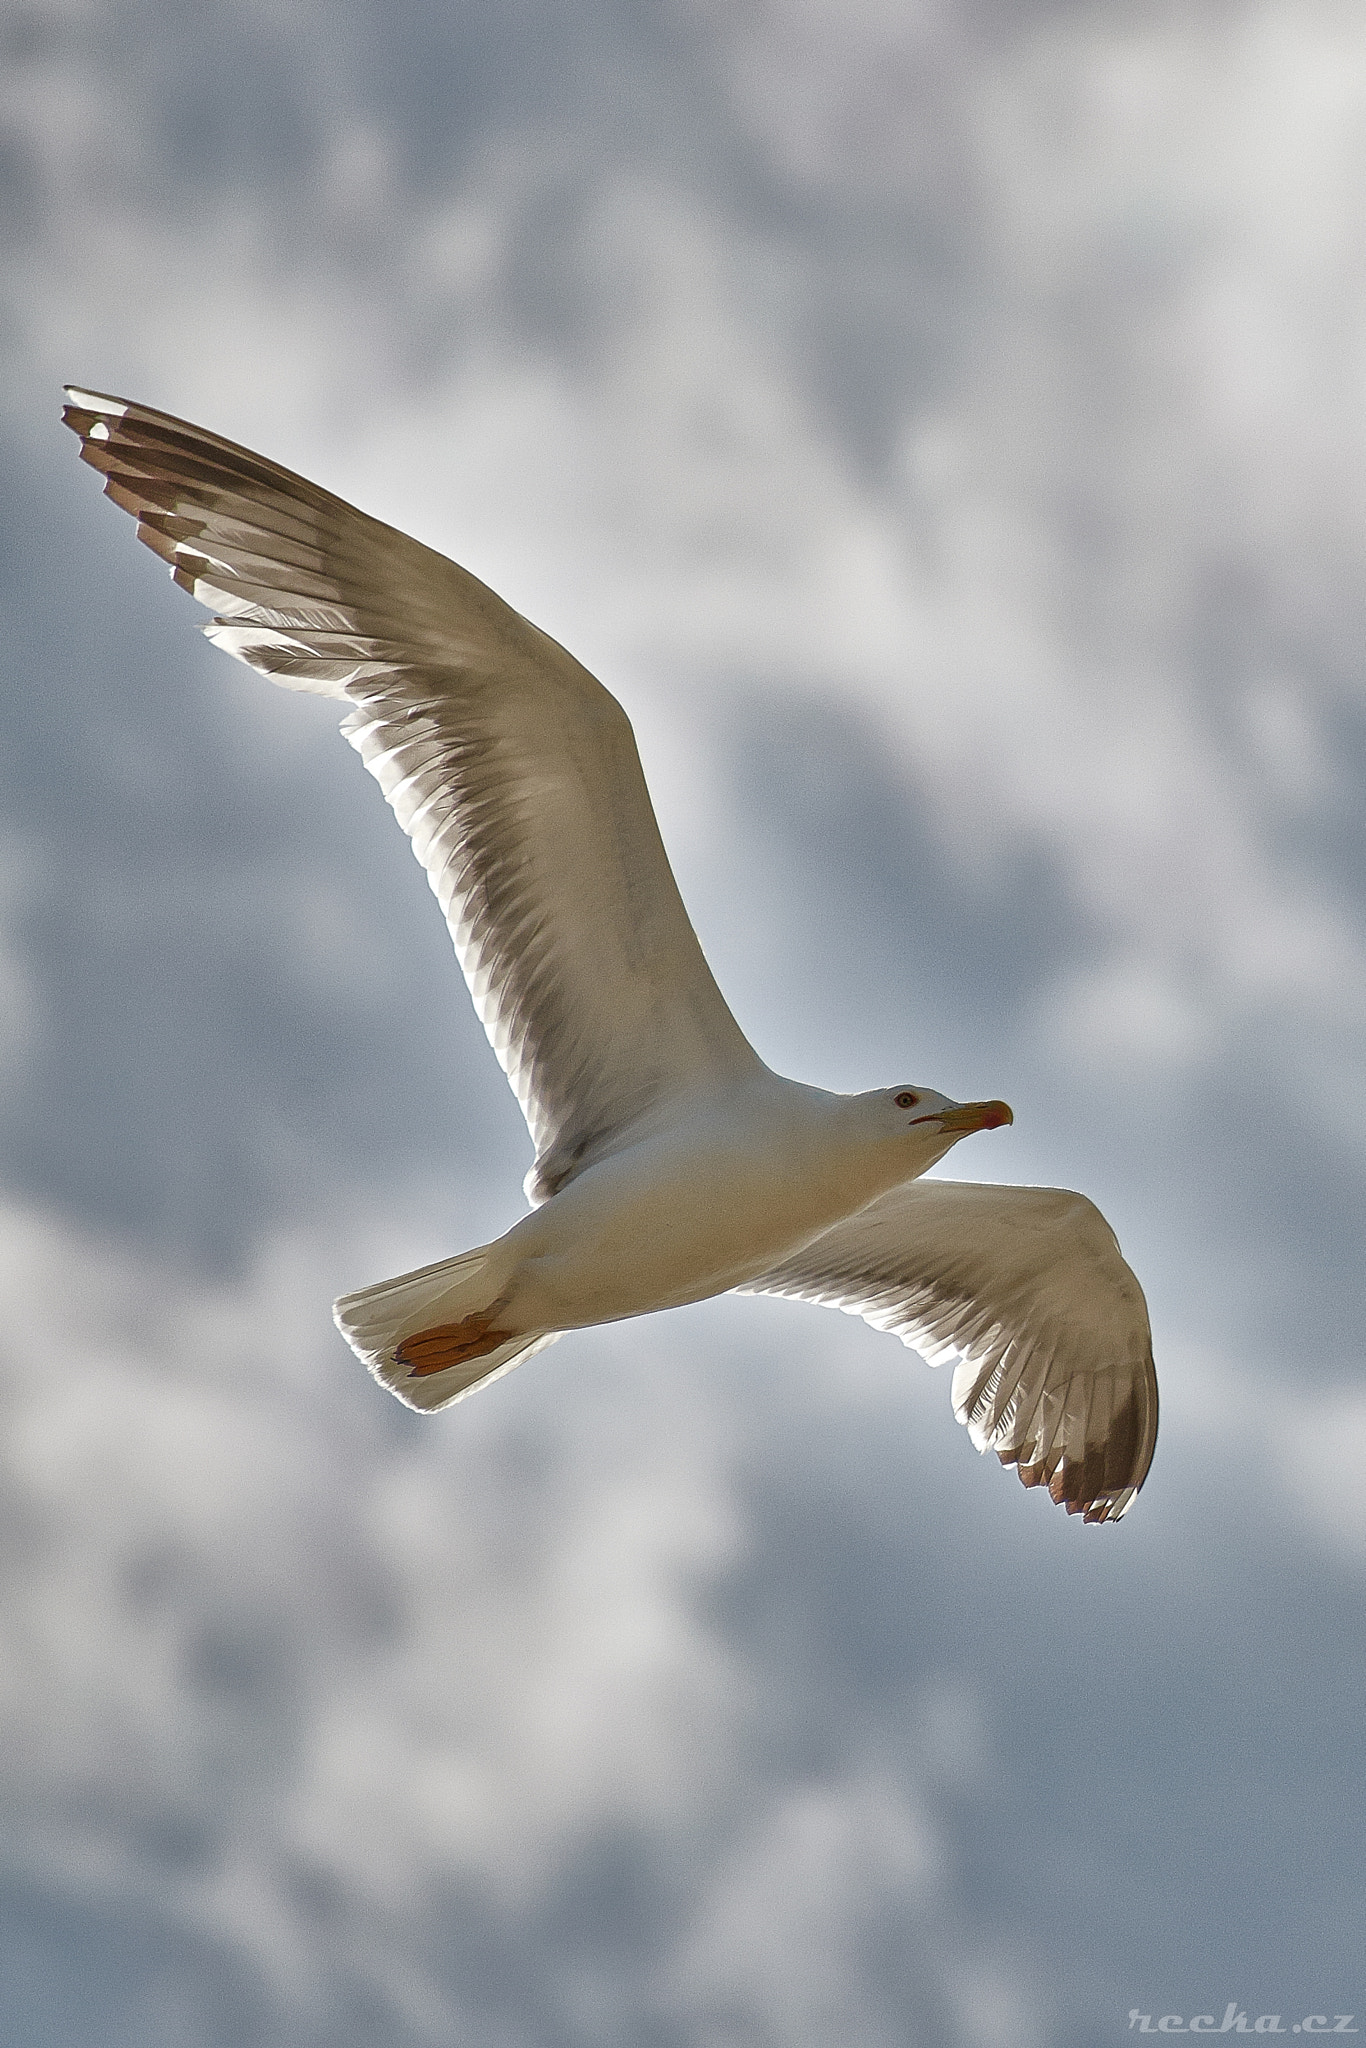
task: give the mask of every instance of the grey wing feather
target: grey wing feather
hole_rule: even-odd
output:
[[[204,630],[222,648],[288,687],[342,699],[349,708],[341,728],[379,782],[441,902],[476,1007],[525,1114],[538,1150],[527,1193],[541,1201],[606,1152],[659,1103],[760,1068],[709,971],[668,866],[627,716],[613,697],[563,649],[456,564],[273,463],[180,420],[121,400],[70,389],[64,419],[80,435],[82,457],[106,476],[105,492],[138,519],[138,536],[169,565],[176,581],[217,614]]]
[[[1053,1500],[1090,1521],[1116,1520],[1127,1511],[1147,1475],[1157,1437],[1158,1397],[1148,1317],[1141,1290],[1101,1213],[1085,1197],[1065,1191],[918,1180],[895,1189],[836,1226],[740,1292],[787,1296],[834,1306],[898,1335],[934,1363],[954,1355],[953,1407],[980,1450],[991,1449],[1030,1486],[1046,1484]]]

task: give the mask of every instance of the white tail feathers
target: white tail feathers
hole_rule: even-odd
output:
[[[492,1246],[484,1246],[341,1297],[333,1305],[334,1322],[375,1379],[406,1405],[422,1412],[434,1412],[453,1404],[554,1341],[560,1332],[508,1333],[504,1340],[447,1368],[415,1371],[411,1363],[396,1356],[404,1341],[430,1329],[488,1318],[490,1337],[497,1339],[496,1314],[499,1304]]]

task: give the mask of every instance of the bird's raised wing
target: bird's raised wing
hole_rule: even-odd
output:
[[[1030,1486],[1046,1484],[1054,1501],[1094,1522],[1122,1517],[1147,1476],[1157,1435],[1158,1399],[1145,1298],[1102,1215],[1085,1197],[1067,1191],[917,1180],[884,1195],[739,1292],[787,1296],[837,1307],[895,1334],[934,1363],[957,1355],[952,1387],[953,1408],[981,1451],[991,1449]]]
[[[351,707],[341,727],[381,786],[437,894],[480,1017],[522,1107],[538,1150],[527,1193],[541,1201],[615,1146],[622,1133],[660,1102],[759,1068],[707,966],[668,865],[626,713],[568,653],[454,563],[275,464],[188,423],[131,403],[69,388],[64,420],[80,435],[82,458],[106,475],[105,493],[137,519],[139,537],[169,565],[176,581],[217,614],[204,630],[215,643],[285,686],[338,698]]]

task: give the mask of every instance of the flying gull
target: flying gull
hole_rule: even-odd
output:
[[[828,1303],[893,1333],[933,1362],[953,1356],[952,1406],[976,1443],[1090,1523],[1121,1518],[1142,1485],[1154,1451],[1158,1404],[1145,1299],[1099,1210],[1075,1192],[921,1180],[963,1136],[1013,1121],[1004,1101],[957,1102],[917,1083],[846,1096],[777,1076],[749,1046],[713,979],[676,888],[624,709],[574,658],[458,565],[268,460],[168,414],[70,387],[64,417],[105,486],[179,584],[213,611],[208,638],[286,687],[336,698],[348,708],[341,729],[380,784],[440,900],[477,1010],[529,1124],[537,1155],[524,1185],[532,1209],[497,1241],[339,1299],[337,1327],[377,1379],[410,1407],[433,1412],[461,1399],[571,1329],[607,1323],[733,1291]]]

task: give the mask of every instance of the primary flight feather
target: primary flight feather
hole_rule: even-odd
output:
[[[749,1046],[712,977],[672,878],[625,711],[569,654],[456,564],[275,464],[190,424],[129,402],[69,387],[64,418],[143,540],[214,616],[204,630],[218,645],[286,686],[340,699],[345,734],[379,782],[441,902],[476,1007],[526,1117],[537,1151],[525,1188],[533,1209],[496,1242],[342,1298],[333,1309],[340,1330],[379,1380],[411,1407],[445,1408],[564,1333],[735,1290],[829,1303],[892,1331],[933,1360],[954,1355],[953,1407],[976,1441],[1087,1521],[1118,1520],[1143,1484],[1156,1440],[1157,1392],[1144,1297],[1101,1214],[1079,1194],[920,1180],[961,1136],[1012,1120],[1003,1102],[958,1103],[918,1085],[843,1097],[776,1076]]]

